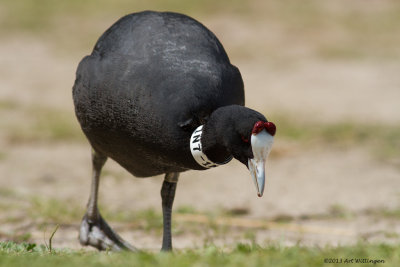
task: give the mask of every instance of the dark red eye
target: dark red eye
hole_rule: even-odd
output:
[[[249,141],[248,139],[243,136],[241,136],[242,141],[246,143],[250,142]]]

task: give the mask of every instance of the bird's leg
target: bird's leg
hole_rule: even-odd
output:
[[[168,251],[172,250],[171,222],[171,216],[173,203],[175,195],[176,187],[178,181],[179,173],[167,173],[165,176],[161,191],[162,202],[163,220],[163,234],[162,251]]]
[[[87,210],[82,220],[80,228],[79,237],[80,243],[85,246],[89,245],[101,250],[112,250],[116,251],[125,250],[137,251],[138,250],[125,241],[117,234],[111,228],[102,217],[99,212],[97,203],[101,169],[104,165],[107,159],[107,157],[98,153],[93,150],[92,153],[92,161],[93,169],[91,189],[89,200],[87,206]]]

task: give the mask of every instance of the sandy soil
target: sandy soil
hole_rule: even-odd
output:
[[[278,134],[275,149],[285,149],[286,154],[271,159],[268,163],[266,191],[264,198],[258,198],[247,170],[237,162],[205,172],[188,172],[181,175],[174,207],[190,206],[201,212],[238,209],[249,211],[241,217],[244,221],[240,226],[231,221],[225,224],[232,230],[210,238],[215,244],[228,245],[238,241],[246,241],[245,235],[250,231],[255,234],[256,241],[261,243],[276,242],[289,245],[299,243],[308,245],[341,244],[351,244],[360,240],[394,242],[400,239],[400,221],[371,214],[367,210],[398,209],[400,202],[400,172],[397,167],[377,161],[362,147],[351,147],[344,149],[313,147],[301,150],[291,149],[291,144],[280,140]],[[78,203],[83,207],[88,197],[90,178],[90,150],[88,144],[83,142],[40,142],[10,143],[4,138],[7,126],[16,121],[21,124],[29,123],[24,108],[33,106],[60,109],[68,112],[72,110],[71,88],[77,63],[83,55],[66,56],[57,54],[54,47],[36,39],[19,37],[0,41],[0,101],[14,103],[17,107],[0,110],[3,129],[0,133],[0,187],[2,192],[11,191],[20,199],[1,194],[2,206],[19,202],[29,201],[30,197],[55,198],[65,202]],[[400,65],[392,63],[376,63],[346,62],[326,63],[311,61],[302,63],[294,67],[275,69],[256,60],[250,61],[238,60],[235,64],[241,69],[246,86],[247,105],[268,114],[284,114],[297,117],[305,121],[371,121],[395,124],[400,121],[400,111],[398,107],[400,76]],[[110,160],[106,165],[100,192],[101,202],[110,209],[137,211],[153,207],[159,212],[161,202],[159,194],[162,178],[136,179]],[[5,240],[13,233],[28,232],[32,234],[30,241],[43,243],[43,233],[36,221],[8,208],[0,217],[0,239]],[[141,248],[158,249],[160,242],[160,233],[147,233],[120,223],[113,223],[125,238]],[[78,220],[72,224],[62,225],[54,240],[56,247],[80,248],[77,239]],[[201,247],[210,236],[205,229],[200,235],[188,232],[175,235],[174,244],[176,248]],[[189,220],[203,229],[205,225],[201,218],[176,215],[176,224]],[[351,213],[350,217],[329,217],[333,207],[340,207]],[[286,216],[291,220],[280,224],[273,221]],[[20,218],[17,222],[10,222],[6,219],[13,216]]]

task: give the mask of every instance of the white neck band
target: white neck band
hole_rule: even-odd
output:
[[[190,149],[193,157],[197,163],[201,166],[205,168],[211,168],[219,166],[227,163],[231,161],[232,157],[232,156],[222,163],[216,163],[212,161],[203,153],[202,148],[201,139],[203,131],[203,125],[202,125],[197,128],[196,129],[193,133],[190,140]]]

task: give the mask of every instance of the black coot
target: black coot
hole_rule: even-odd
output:
[[[108,157],[112,158],[136,177],[148,177],[165,173],[165,179],[161,191],[163,206],[164,224],[163,251],[172,249],[170,227],[172,205],[179,173],[188,170],[201,170],[227,163],[232,157],[240,161],[249,168],[256,186],[258,195],[262,195],[264,187],[264,165],[272,144],[275,126],[261,114],[244,106],[244,94],[243,83],[239,70],[231,64],[223,47],[214,34],[197,21],[185,15],[168,12],[156,12],[146,11],[125,16],[109,28],[100,38],[96,44],[91,55],[85,57],[78,66],[73,92],[76,115],[81,126],[93,149],[92,155],[93,171],[92,187],[87,211],[83,219],[80,231],[80,242],[84,245],[90,245],[100,249],[135,249],[116,234],[107,224],[97,209],[97,196],[101,169]]]

